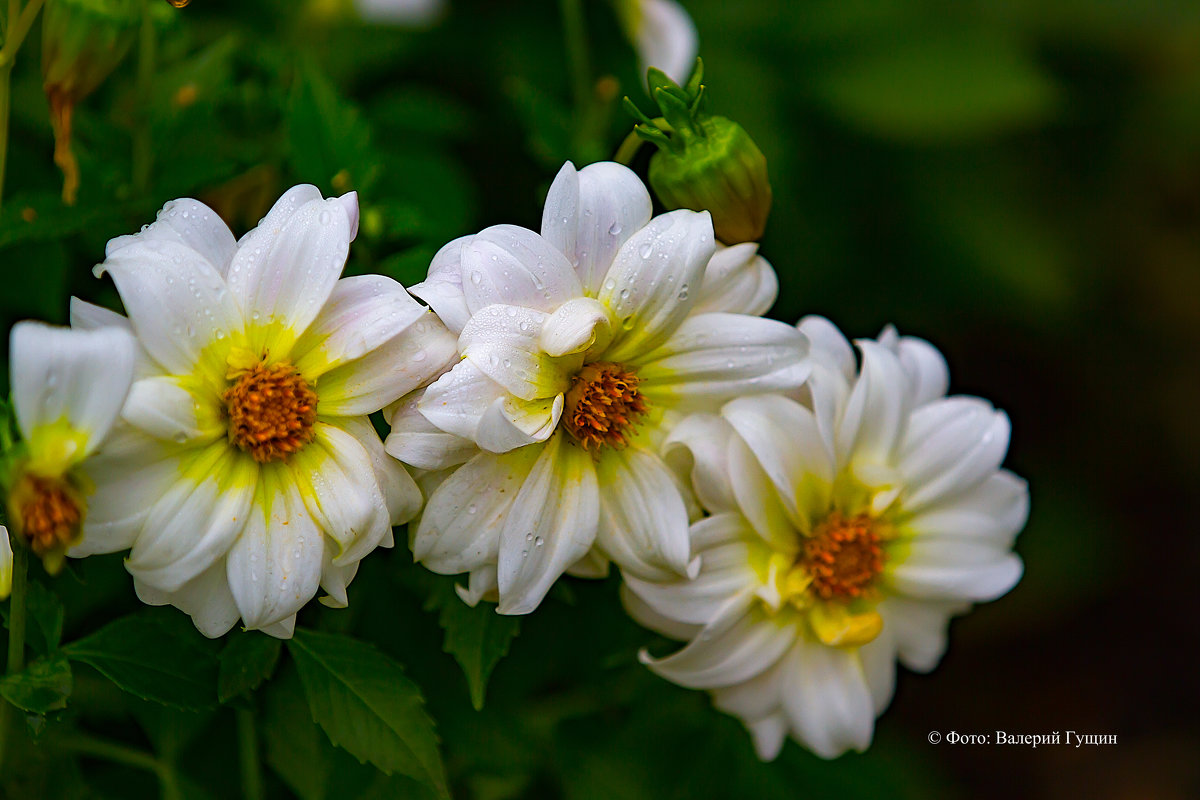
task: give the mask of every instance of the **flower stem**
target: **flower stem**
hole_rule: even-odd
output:
[[[259,754],[257,732],[253,712],[247,709],[239,709],[236,713],[239,744],[242,790],[243,800],[263,800],[264,794]]]
[[[11,85],[12,63],[0,65],[0,207],[2,207],[7,158],[9,124],[11,100]]]
[[[563,19],[565,44],[576,112],[578,116],[583,117],[583,111],[590,99],[590,71],[588,47],[581,0],[559,0]]]
[[[150,8],[150,0],[142,0],[142,17],[138,48],[137,93],[139,107],[133,138],[133,158],[132,173],[134,188],[140,194],[148,194],[153,162],[153,145],[148,114],[151,104],[151,89],[157,61],[157,39]]]
[[[24,546],[18,544],[13,550],[12,583],[9,612],[9,629],[7,663],[7,674],[14,674],[24,669],[26,616],[26,593],[27,587],[28,553]],[[14,707],[5,701],[0,701],[0,771],[2,771],[8,742],[13,725]]]
[[[53,741],[53,746],[60,749],[152,772],[159,776],[160,780],[164,780],[165,765],[149,753],[124,745],[80,735],[74,735]]]

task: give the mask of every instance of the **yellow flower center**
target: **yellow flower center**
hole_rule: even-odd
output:
[[[572,384],[565,397],[565,407],[562,419],[566,430],[587,450],[607,446],[619,449],[627,445],[629,432],[647,411],[647,403],[637,388],[639,380],[635,373],[620,364],[604,362],[586,364],[572,380]]]
[[[314,391],[290,363],[283,361],[268,365],[265,361],[231,375],[235,381],[222,395],[227,414],[229,440],[260,463],[284,460],[313,440],[318,398]]]
[[[74,543],[80,531],[84,514],[78,493],[60,480],[26,474],[14,490],[12,501],[21,532],[25,537],[34,553],[40,556],[57,549],[62,549]]]
[[[885,558],[876,520],[864,514],[849,518],[844,518],[840,512],[834,511],[815,528],[813,536],[805,540],[801,562],[812,579],[810,588],[822,600],[834,600],[851,601],[871,592],[876,577],[882,572]]]

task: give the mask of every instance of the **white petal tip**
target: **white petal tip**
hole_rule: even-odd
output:
[[[337,198],[347,215],[349,221],[350,233],[350,240],[353,241],[357,235],[359,223],[359,205],[357,191],[351,191]]]

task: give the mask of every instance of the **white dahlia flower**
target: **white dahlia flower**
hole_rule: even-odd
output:
[[[13,407],[22,442],[10,455],[2,479],[7,489],[8,520],[21,543],[40,557],[49,573],[59,570],[68,549],[81,543],[101,445],[105,442],[130,389],[135,356],[134,338],[121,329],[79,331],[33,322],[20,322],[13,327],[10,336],[10,358]],[[0,556],[0,587],[5,595],[11,586],[11,550]]]
[[[329,605],[342,606],[359,561],[376,547],[392,545],[391,526],[409,519],[419,509],[421,493],[402,467],[387,457],[368,416],[443,370],[454,353],[454,338],[396,282],[383,276],[339,278],[358,224],[356,195],[324,200],[315,186],[297,186],[284,194],[256,229],[237,241],[213,211],[191,199],[172,201],[142,233],[112,240],[97,273],[113,276],[129,319],[76,301],[72,322],[78,327],[120,326],[132,330],[141,345],[134,383],[121,414],[125,424],[96,470],[97,491],[83,541],[70,555],[132,549],[125,564],[144,603],[177,605],[208,636],[219,636],[241,619],[245,627],[290,637],[297,611],[323,587]]]
[[[751,731],[760,757],[774,759],[789,733],[823,758],[869,747],[876,717],[892,700],[896,660],[917,671],[932,670],[944,652],[949,618],[1010,591],[1022,574],[1022,564],[1010,548],[1029,511],[1027,483],[1000,467],[1009,443],[1009,419],[983,399],[945,395],[948,379],[944,359],[929,343],[887,330],[878,341],[859,341],[863,364],[856,370],[852,347],[827,320],[809,317],[799,325],[812,344],[813,373],[801,403],[781,396],[743,397],[727,403],[718,415],[694,415],[676,427],[665,450],[673,466],[688,475],[698,499],[710,515],[692,524],[691,537],[702,566],[696,579],[653,583],[627,573],[624,595],[630,613],[648,627],[688,644],[665,659],[642,658],[657,674],[686,687],[711,690],[717,707],[741,718]]]
[[[387,451],[414,467],[441,471],[412,539],[415,558],[437,573],[470,572],[468,602],[497,597],[501,614],[532,612],[561,573],[604,574],[609,558],[628,573],[652,580],[687,573],[692,562],[687,534],[688,512],[678,486],[657,452],[668,428],[685,411],[715,409],[733,396],[799,388],[808,373],[805,336],[789,325],[756,317],[774,301],[776,285],[770,266],[750,247],[715,250],[710,215],[682,210],[652,218],[650,196],[634,172],[614,163],[594,164],[578,172],[569,162],[557,176],[546,201],[541,235],[517,226],[497,226],[450,243],[435,256],[426,281],[412,288],[458,336],[459,362],[435,383],[393,408]]]

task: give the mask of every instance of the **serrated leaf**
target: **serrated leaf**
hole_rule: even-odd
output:
[[[198,641],[200,634],[194,631],[186,631],[168,623],[155,612],[143,612],[118,619],[98,631],[63,648],[63,653],[72,660],[89,664],[123,690],[145,699],[184,709],[208,708],[217,702],[217,657]]]
[[[259,632],[248,631],[232,635],[219,657],[218,699],[223,703],[237,696],[251,692],[271,675],[278,660],[281,648],[280,640]]]
[[[395,772],[414,778],[442,796],[449,797],[433,722],[425,712],[419,688],[406,677],[398,664],[368,644],[345,636],[298,629],[287,645],[299,671],[312,716],[334,743],[388,774]]]
[[[32,580],[27,585],[26,606],[29,619],[33,623],[28,632],[28,644],[40,655],[46,655],[55,651],[60,643],[64,617],[64,609],[61,601],[56,594],[37,581]],[[3,618],[5,627],[9,624],[9,605],[0,606],[0,614]]]
[[[326,800],[327,786],[332,770],[329,745],[307,711],[303,690],[295,670],[289,667],[281,670],[280,674],[266,688],[263,708],[262,729],[266,762],[301,800]]]
[[[19,708],[28,712],[42,714],[64,708],[72,690],[72,676],[70,664],[63,655],[54,655],[34,662],[21,672],[0,678],[0,696]]]
[[[462,668],[467,680],[472,703],[476,710],[482,709],[489,676],[497,664],[507,653],[512,640],[519,632],[519,618],[499,615],[491,604],[481,604],[475,607],[468,606],[457,596],[452,581],[439,580],[426,603],[426,610],[439,610],[438,622],[445,631],[443,650],[453,656]]]

